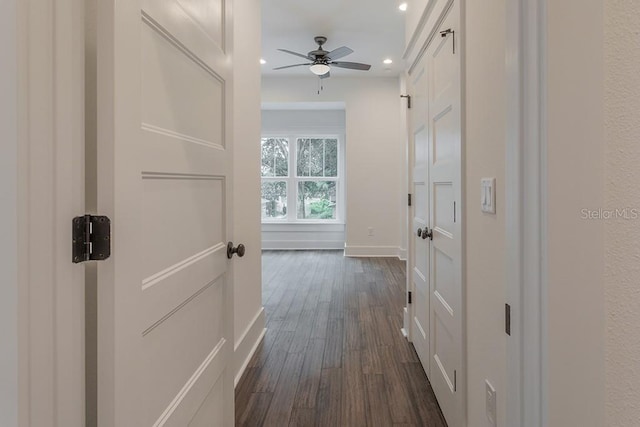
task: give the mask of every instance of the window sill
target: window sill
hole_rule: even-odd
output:
[[[262,231],[271,232],[285,231],[294,232],[332,231],[344,231],[345,225],[343,222],[289,222],[282,221],[284,222],[262,222]]]

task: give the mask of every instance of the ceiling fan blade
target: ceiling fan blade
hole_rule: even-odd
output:
[[[273,70],[278,70],[295,67],[302,66],[308,66],[313,64],[311,63],[304,63],[302,64],[297,64],[285,66],[273,68]]]
[[[330,65],[336,67],[350,69],[368,71],[371,67],[371,65],[367,64],[351,62],[330,62]]]
[[[314,60],[314,58],[307,55],[302,54],[285,49],[277,49],[280,51],[294,55],[300,57],[311,60]]]
[[[330,77],[330,72],[328,72],[325,74],[318,77],[321,79],[325,79]]]
[[[353,53],[353,50],[345,46],[341,47],[333,50],[326,55],[326,59],[327,58],[331,60],[335,60],[341,58],[350,54]]]

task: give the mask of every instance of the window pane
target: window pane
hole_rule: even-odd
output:
[[[298,154],[297,161],[297,176],[304,177],[304,176],[323,177],[337,177],[338,161],[338,148],[337,139],[311,138],[301,138],[297,140],[297,150]]]
[[[310,149],[311,141],[310,139],[297,139],[297,176],[309,176]]]
[[[288,176],[288,159],[289,153],[288,140],[283,138],[261,138],[262,152],[262,159],[261,172],[263,177],[284,176]]]
[[[263,181],[261,189],[262,199],[262,205],[261,209],[262,213],[262,219],[282,219],[287,217],[287,183],[284,181]]]
[[[336,181],[300,181],[298,184],[297,219],[336,219]]]
[[[310,176],[319,177],[323,176],[324,148],[324,139],[311,139],[310,164]]]
[[[325,139],[325,150],[324,173],[324,177],[337,177],[338,163],[338,158],[337,139]]]

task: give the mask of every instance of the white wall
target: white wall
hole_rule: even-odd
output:
[[[464,145],[466,162],[466,210],[466,235],[467,375],[468,398],[467,405],[468,426],[488,426],[485,405],[485,379],[489,380],[497,392],[498,426],[504,426],[506,413],[506,335],[504,331],[504,319],[506,255],[505,217],[506,85],[505,64],[506,8],[504,0],[487,0],[482,2],[466,1],[465,46],[466,78],[464,88],[466,95],[466,112]],[[496,177],[496,215],[482,213],[480,207],[480,180],[484,177]]]
[[[640,213],[640,73],[640,46],[637,33],[640,26],[640,2],[633,0],[620,1],[606,0],[605,5],[604,37],[605,67],[605,188],[606,196],[604,206],[608,209],[636,208]],[[626,426],[637,425],[640,418],[640,371],[637,367],[640,354],[640,296],[638,289],[640,281],[640,225],[638,216],[630,220],[619,219],[606,221],[604,225],[605,239],[604,243],[606,324],[606,411],[605,426]]]
[[[233,240],[235,244],[244,243],[247,249],[244,258],[234,258],[234,306],[236,381],[251,355],[264,331],[265,320],[262,308],[261,281],[260,194],[260,147],[258,143],[260,136],[260,69],[261,5],[260,0],[234,2],[234,80],[233,84],[234,98],[233,124],[234,136],[234,174],[233,179],[234,197]]]
[[[339,199],[337,217],[337,223],[328,224],[310,224],[294,223],[288,224],[281,221],[277,223],[262,223],[262,249],[344,249],[345,240],[344,195],[345,185],[344,167],[343,161],[339,161],[339,180],[338,195]],[[275,110],[270,106],[262,111],[262,131],[263,135],[287,137],[310,135],[337,135],[340,142],[340,159],[344,158],[346,140],[345,135],[345,116],[344,105],[340,110],[330,109],[312,109],[319,104],[303,104],[297,103],[298,110],[295,104],[287,105],[288,110]],[[295,200],[291,199],[289,203],[289,209],[295,209]],[[296,150],[292,144],[289,150]],[[293,138],[290,143],[294,144]],[[329,105],[333,108],[333,103]]]
[[[0,3],[0,84],[0,137],[3,141],[0,145],[0,338],[0,350],[0,425],[10,427],[18,426],[18,248],[18,171],[18,106],[17,89],[18,85],[17,60],[17,1],[9,0]]]
[[[317,93],[317,79],[313,77],[263,77],[262,100],[268,103],[311,102],[344,102],[346,107],[346,241],[345,254],[356,256],[398,256],[400,243],[400,221],[405,209],[398,202],[398,195],[402,190],[402,180],[404,176],[403,142],[401,138],[399,97],[400,87],[398,78],[351,77],[340,77],[334,76],[324,82],[324,91]],[[368,236],[368,227],[374,228],[374,236]]]
[[[547,150],[546,154],[548,203],[547,236],[548,273],[546,330],[548,339],[547,360],[548,426],[604,426],[604,333],[603,253],[604,239],[602,222],[581,219],[581,209],[603,207],[604,166],[603,119],[603,5],[601,0],[547,1],[547,43],[548,55],[546,68],[547,82]]]

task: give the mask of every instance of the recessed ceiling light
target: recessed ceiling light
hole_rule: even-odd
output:
[[[398,8],[402,11],[406,11],[408,6],[406,2],[404,2],[400,4]]]
[[[260,60],[260,64],[264,65],[265,63],[266,65],[266,60],[265,60],[261,58]]]
[[[385,64],[392,64],[393,61],[390,59],[386,59],[382,62]]]

